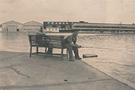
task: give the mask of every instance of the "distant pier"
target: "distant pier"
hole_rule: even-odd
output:
[[[100,34],[109,33],[134,33],[135,35],[135,27],[134,23],[130,24],[121,24],[105,23],[92,23],[81,21],[77,22],[55,21],[45,21],[42,23],[34,21],[27,22],[23,24],[15,21],[10,21],[8,22],[2,23],[0,26],[2,28],[2,32],[21,32],[19,31],[26,32],[31,31],[36,32],[42,25],[44,28],[44,32],[65,32],[65,33],[77,31],[84,33],[102,33]]]
[[[103,23],[92,23],[84,22],[80,22],[78,23],[74,23],[72,26],[72,30],[70,31],[77,31],[84,32],[99,33],[135,33],[135,25],[133,24],[117,24]]]

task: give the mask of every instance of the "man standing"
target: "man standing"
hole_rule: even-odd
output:
[[[67,47],[69,55],[69,60],[74,61],[74,59],[73,55],[72,50],[74,50],[75,58],[77,60],[81,60],[81,58],[79,56],[78,48],[82,47],[76,44],[77,40],[78,33],[76,30],[74,33],[66,38],[65,38],[64,42],[64,46]]]

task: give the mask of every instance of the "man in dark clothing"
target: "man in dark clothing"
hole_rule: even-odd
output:
[[[43,31],[43,28],[41,26],[40,29],[36,34],[36,42],[41,46],[46,46],[49,44],[48,40],[49,42],[49,37],[48,39]],[[48,48],[47,54],[52,54],[52,50],[54,50],[52,48]]]
[[[69,55],[69,60],[74,61],[74,59],[73,55],[72,50],[74,50],[75,58],[76,60],[80,60],[81,58],[79,56],[78,48],[82,47],[76,44],[77,40],[78,33],[76,30],[74,33],[66,38],[65,38],[64,42],[64,46],[67,47]]]

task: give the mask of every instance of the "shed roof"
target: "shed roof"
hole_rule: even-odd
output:
[[[37,25],[42,26],[42,23],[34,21],[30,21],[23,24],[26,25]]]
[[[5,22],[0,25],[5,24],[17,24],[24,25],[22,23],[15,21],[12,20],[12,21]]]

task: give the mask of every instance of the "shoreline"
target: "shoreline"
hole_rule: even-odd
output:
[[[99,68],[98,68],[95,66],[85,61],[83,61],[86,65],[90,66],[96,69],[109,76],[112,77],[112,78],[117,80],[120,81],[120,82],[125,84],[135,89],[135,83],[133,83],[129,81],[116,76],[112,75],[109,73],[105,72]]]

